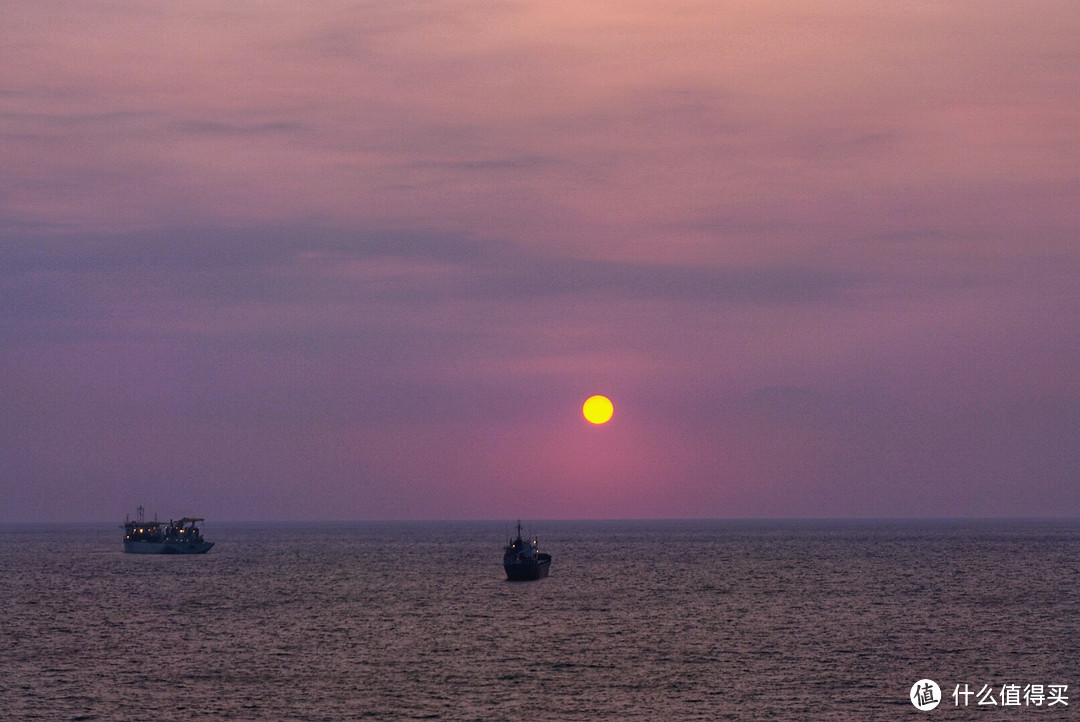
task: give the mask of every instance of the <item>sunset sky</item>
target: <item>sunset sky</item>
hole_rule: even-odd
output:
[[[142,503],[150,513],[224,520],[1080,516],[1080,16],[1074,0],[843,1],[355,0],[12,0],[0,19],[0,521],[118,521]],[[594,393],[614,400],[614,419],[595,427],[581,417],[581,402]]]

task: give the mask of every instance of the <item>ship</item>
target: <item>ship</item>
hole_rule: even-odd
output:
[[[137,520],[126,519],[124,525],[125,533],[122,550],[127,553],[144,554],[204,554],[214,546],[214,542],[209,542],[204,539],[197,524],[205,519],[188,517],[166,522],[144,520],[144,510],[141,505],[137,510]]]
[[[504,551],[503,565],[509,581],[528,581],[547,577],[551,562],[551,555],[539,552],[535,537],[527,542],[522,538],[520,519],[517,523],[517,538],[508,543]]]

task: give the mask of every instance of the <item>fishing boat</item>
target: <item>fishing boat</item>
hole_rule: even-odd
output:
[[[204,554],[214,546],[214,542],[209,542],[204,539],[197,524],[205,519],[187,517],[162,523],[156,519],[147,522],[144,518],[144,510],[141,505],[137,510],[137,520],[126,519],[124,524],[125,534],[122,550],[127,553],[144,554]]]
[[[534,538],[527,542],[521,537],[521,524],[520,519],[517,523],[517,537],[508,543],[504,551],[503,565],[509,581],[528,581],[547,577],[551,561],[551,554],[538,552],[538,541]]]

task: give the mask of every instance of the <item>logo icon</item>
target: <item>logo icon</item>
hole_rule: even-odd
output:
[[[912,686],[910,693],[910,699],[913,705],[918,709],[922,711],[928,711],[937,707],[941,700],[941,692],[937,683],[929,679],[921,679]]]

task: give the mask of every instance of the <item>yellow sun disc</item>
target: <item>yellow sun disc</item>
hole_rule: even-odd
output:
[[[609,398],[602,395],[593,395],[584,402],[582,412],[586,420],[594,424],[603,424],[610,420],[613,414],[613,405]]]

